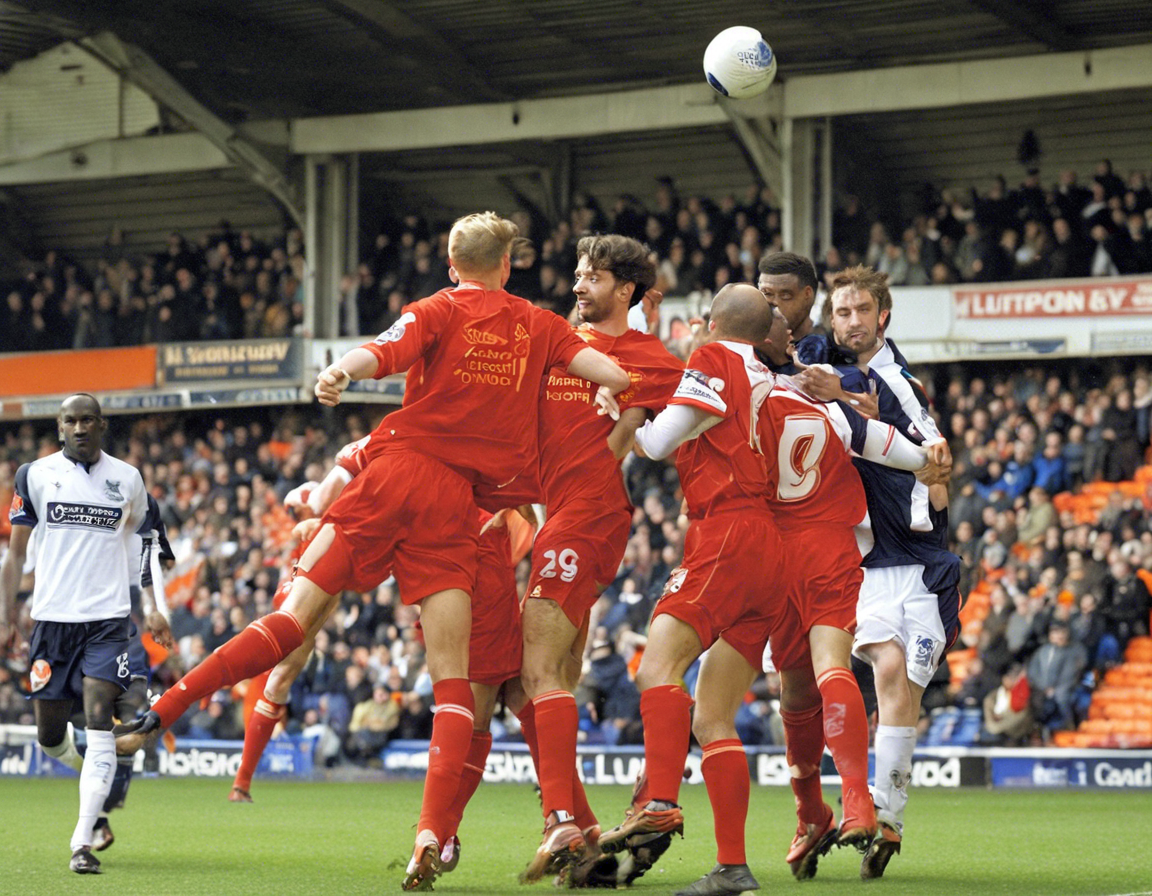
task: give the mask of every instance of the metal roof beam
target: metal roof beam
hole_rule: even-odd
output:
[[[718,101],[720,97],[700,79],[701,83],[588,95],[355,115],[296,119],[292,121],[291,150],[297,153],[364,151],[388,151],[533,140],[553,140],[655,130],[707,126],[727,123],[730,119]],[[748,117],[763,116],[780,108],[779,86],[774,85],[766,95],[739,103],[738,113]]]
[[[788,80],[784,93],[784,115],[788,117],[810,117],[934,108],[1152,87],[1152,43],[1131,46],[1069,53],[1050,53],[1000,59],[899,67],[821,75],[796,76]]]
[[[452,45],[437,32],[418,23],[400,11],[394,3],[383,0],[317,0],[326,8],[335,14],[358,24],[365,29],[366,33],[390,51],[394,51],[406,41],[418,42],[432,49],[438,58],[437,75],[449,89],[476,100],[499,101],[509,99],[508,95],[492,86],[482,71],[471,64],[461,53],[458,47]]]
[[[1072,51],[1083,48],[1082,40],[1066,29],[1054,17],[1050,3],[1044,4],[1044,10],[1032,0],[967,0],[973,7],[996,18],[1030,38],[1056,51]]]
[[[237,130],[222,120],[193,97],[158,64],[139,48],[122,40],[113,33],[105,31],[77,41],[82,47],[173,112],[206,137],[231,160],[248,174],[252,180],[275,197],[299,224],[303,222],[303,211],[296,191],[279,168]]]

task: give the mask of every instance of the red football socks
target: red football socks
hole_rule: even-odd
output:
[[[471,741],[461,776],[459,787],[449,811],[449,823],[447,829],[447,837],[456,834],[466,807],[481,782],[492,743],[492,735],[489,731],[479,732],[473,730]]]
[[[538,747],[538,772],[545,819],[553,812],[563,812],[574,816],[574,789],[578,712],[573,695],[564,690],[552,690],[539,695],[533,699]]]
[[[538,781],[540,776],[539,761],[539,752],[535,719],[535,706],[529,699],[516,715],[520,722],[522,736],[532,758]]]
[[[798,818],[803,822],[817,824],[824,819],[824,805],[820,777],[820,765],[825,743],[822,704],[818,704],[810,709],[797,712],[781,711],[786,737],[786,760],[793,773],[791,784],[796,801]],[[796,776],[798,770],[801,776]]]
[[[662,685],[647,689],[641,695],[641,712],[644,728],[645,752],[650,799],[677,803],[690,740],[692,698],[678,685]]]
[[[163,727],[167,728],[180,718],[191,704],[223,688],[252,677],[272,667],[303,643],[304,631],[295,617],[285,611],[277,611],[255,621],[223,645],[187,674],[161,697],[152,707],[160,716]]]
[[[448,828],[450,821],[449,813],[460,787],[463,768],[471,747],[474,716],[473,696],[467,678],[443,679],[433,685],[435,709],[432,735],[429,745],[429,758],[417,835],[424,830],[431,830],[442,847],[450,832]]]
[[[246,792],[250,790],[252,778],[276,726],[283,717],[286,704],[273,703],[264,698],[260,698],[251,714],[245,733],[242,760],[234,781],[234,786]]]
[[[836,667],[824,672],[817,680],[823,704],[824,736],[846,790],[852,787],[867,787],[868,765],[868,723],[863,701],[857,682],[848,668]]]
[[[747,759],[742,743],[738,738],[715,740],[703,747],[702,771],[713,812],[715,836],[717,847],[717,862],[722,865],[735,865],[746,864],[745,842],[745,825],[749,803],[750,783]]]

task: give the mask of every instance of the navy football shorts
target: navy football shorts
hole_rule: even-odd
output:
[[[125,618],[75,623],[40,621],[35,624],[30,644],[30,670],[31,698],[51,700],[83,699],[83,678],[89,677],[110,681],[126,689],[130,683],[129,648],[130,618]]]

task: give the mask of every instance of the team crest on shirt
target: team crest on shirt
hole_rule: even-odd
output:
[[[117,500],[122,501],[124,498],[120,491],[120,481],[105,480],[105,495],[111,500]]]
[[[542,595],[542,590],[540,585],[537,585],[533,590],[529,596],[532,598],[540,598]]]
[[[43,659],[38,659],[33,664],[30,671],[30,690],[34,693],[43,688],[50,680],[52,673],[51,667],[47,661]]]
[[[22,497],[18,494],[14,494],[11,503],[9,511],[9,519],[13,520],[23,512],[24,503]]]

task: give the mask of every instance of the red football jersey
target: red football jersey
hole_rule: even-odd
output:
[[[691,518],[699,518],[727,506],[756,505],[766,501],[768,486],[763,460],[752,445],[753,416],[752,395],[754,386],[774,381],[772,372],[757,359],[750,344],[717,340],[698,349],[690,357],[680,385],[669,403],[689,405],[723,418],[721,422],[681,445],[677,451],[676,465]]]
[[[353,479],[364,470],[369,460],[368,447],[373,436],[370,434],[360,439],[346,444],[337,454],[335,458],[335,464],[350,474]]]
[[[408,370],[403,408],[386,416],[373,434],[373,452],[398,444],[447,464],[474,484],[498,486],[511,481],[536,457],[539,393],[546,372],[554,367],[565,368],[585,345],[562,319],[502,290],[490,291],[473,286],[460,286],[410,304],[393,326],[364,347],[379,358],[376,378]]]
[[[850,458],[851,431],[838,408],[811,399],[795,390],[782,377],[773,388],[758,390],[757,436],[767,472],[770,502],[780,529],[787,529],[822,524],[854,526],[862,521],[867,511],[866,497],[860,478]]]
[[[544,503],[552,510],[575,497],[589,496],[609,502],[609,507],[629,506],[622,478],[618,473],[619,462],[608,448],[606,439],[616,423],[608,415],[597,415],[593,399],[598,388],[590,381],[568,375],[563,368],[552,368],[541,392],[540,423],[540,463]],[[657,412],[667,404],[683,374],[684,364],[669,352],[657,337],[631,329],[616,338],[583,324],[574,331],[583,342],[609,356],[628,373],[632,381],[628,389],[615,396],[621,408],[642,407]]]

